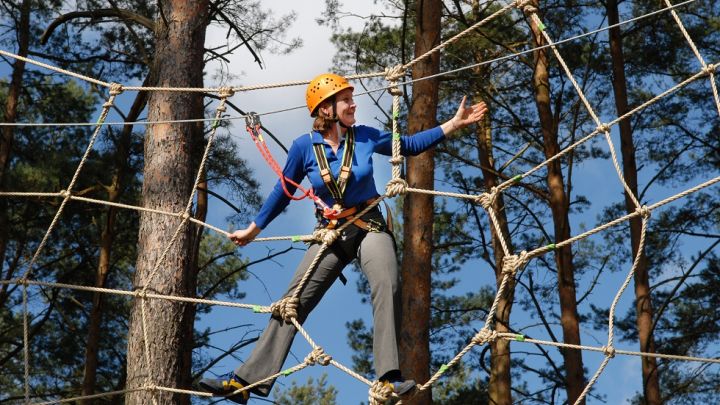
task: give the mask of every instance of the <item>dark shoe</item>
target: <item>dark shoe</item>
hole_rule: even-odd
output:
[[[241,392],[234,395],[228,396],[239,389],[245,388],[233,371],[219,379],[202,378],[198,384],[204,391],[212,393],[215,396],[225,396],[227,399],[240,404],[247,404],[250,395],[248,391]]]
[[[399,396],[407,395],[413,392],[416,388],[416,382],[410,378],[409,380],[393,381],[383,381],[383,384],[392,388],[393,392]]]

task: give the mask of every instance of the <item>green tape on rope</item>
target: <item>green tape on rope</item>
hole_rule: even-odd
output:
[[[547,27],[543,24],[545,23],[539,22],[538,26],[541,31],[544,31],[546,28]]]
[[[285,369],[287,370],[281,371],[281,373],[282,375],[287,377],[287,376],[291,375],[294,371],[290,369]]]
[[[515,340],[520,342],[524,342],[525,340],[525,336],[523,335],[516,335]]]
[[[449,368],[447,364],[444,364],[440,367],[439,372],[442,373],[443,373],[449,369],[447,368]]]
[[[396,119],[398,119],[400,115],[400,113],[398,112],[394,112],[393,114],[393,118]]]
[[[396,140],[401,138],[401,135],[398,133],[393,133],[392,137],[395,141]]]
[[[522,180],[523,176],[522,175],[518,175],[516,176],[511,180],[514,182],[520,182],[518,181]]]
[[[301,237],[299,236],[292,236],[291,238],[292,242],[297,242],[301,241]]]
[[[253,306],[253,312],[258,313],[260,313],[262,310],[261,306],[257,305]]]
[[[554,243],[552,244],[547,245],[547,249],[548,248],[552,250],[556,249],[556,245]]]

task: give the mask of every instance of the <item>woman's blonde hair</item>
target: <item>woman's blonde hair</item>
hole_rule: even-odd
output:
[[[330,129],[338,120],[338,119],[327,115],[322,112],[321,108],[318,108],[317,115],[314,119],[313,126],[313,130],[321,133],[326,131]]]

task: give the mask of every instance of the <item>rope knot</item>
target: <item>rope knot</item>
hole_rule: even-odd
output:
[[[381,405],[388,401],[391,397],[393,393],[393,389],[391,385],[384,383],[378,380],[375,380],[369,390],[369,405]]]
[[[324,243],[328,245],[332,245],[339,235],[339,233],[337,230],[329,229],[318,229],[313,232],[312,238],[320,243]]]
[[[603,346],[603,352],[605,355],[606,356],[610,358],[614,358],[616,353],[616,349],[612,346]]]
[[[646,219],[650,217],[651,215],[651,210],[645,205],[642,206],[636,209],[636,213],[637,211],[642,217]]]
[[[516,272],[522,268],[526,264],[528,260],[528,256],[526,251],[522,251],[519,255],[508,255],[503,258],[503,264],[502,273],[514,276]]]
[[[181,217],[183,220],[187,220],[190,219],[190,214],[187,212],[183,212],[181,216]]]
[[[537,8],[533,5],[532,4],[532,0],[516,0],[515,3],[515,7],[521,10],[526,14],[533,14],[538,12]]]
[[[389,89],[389,93],[394,96],[402,96],[403,92],[401,88],[397,85],[397,81],[403,79],[405,75],[405,70],[402,65],[397,65],[385,69],[385,78],[389,81],[391,85]]]
[[[610,132],[610,125],[606,123],[602,123],[595,129],[599,132],[605,133]]]
[[[389,197],[394,197],[401,194],[405,194],[407,192],[408,184],[404,179],[400,178],[395,178],[397,179],[392,179],[387,183],[386,188],[386,195]]]
[[[389,159],[389,162],[393,165],[398,165],[403,163],[404,161],[404,156],[399,156],[397,157],[393,157]]]
[[[714,73],[717,67],[715,64],[708,64],[703,68],[703,72],[708,75],[710,75]]]
[[[394,82],[400,80],[405,77],[405,70],[402,65],[396,65],[394,66],[385,68],[385,76],[387,81]]]
[[[491,207],[495,200],[497,195],[497,191],[496,187],[492,187],[489,193],[483,193],[475,197],[475,201],[480,204],[483,208],[487,210]]]
[[[270,310],[273,316],[279,317],[288,322],[292,319],[297,317],[297,308],[299,304],[299,298],[293,297],[286,297],[270,305]]]
[[[329,365],[332,360],[332,357],[324,352],[324,350],[320,347],[316,347],[305,359],[305,364],[311,366],[317,364],[315,363],[325,366]]]
[[[59,191],[59,195],[64,198],[68,198],[71,194],[70,191],[64,189]]]
[[[218,89],[218,96],[222,99],[224,99],[229,98],[233,96],[235,92],[233,88],[231,87],[222,87]]]
[[[122,84],[116,83],[111,83],[110,85],[110,89],[109,94],[112,96],[116,96],[120,94],[124,91]]]
[[[478,345],[482,345],[486,343],[491,343],[497,340],[498,336],[496,330],[490,330],[486,328],[482,328],[472,339],[472,343]]]

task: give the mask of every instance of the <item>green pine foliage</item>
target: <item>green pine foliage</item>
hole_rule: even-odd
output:
[[[300,386],[294,379],[289,387],[283,388],[278,387],[273,391],[274,399],[274,403],[281,405],[335,405],[337,400],[337,391],[332,385],[328,385],[327,380],[327,375],[323,374],[316,382],[312,377],[309,377],[306,384]]]

